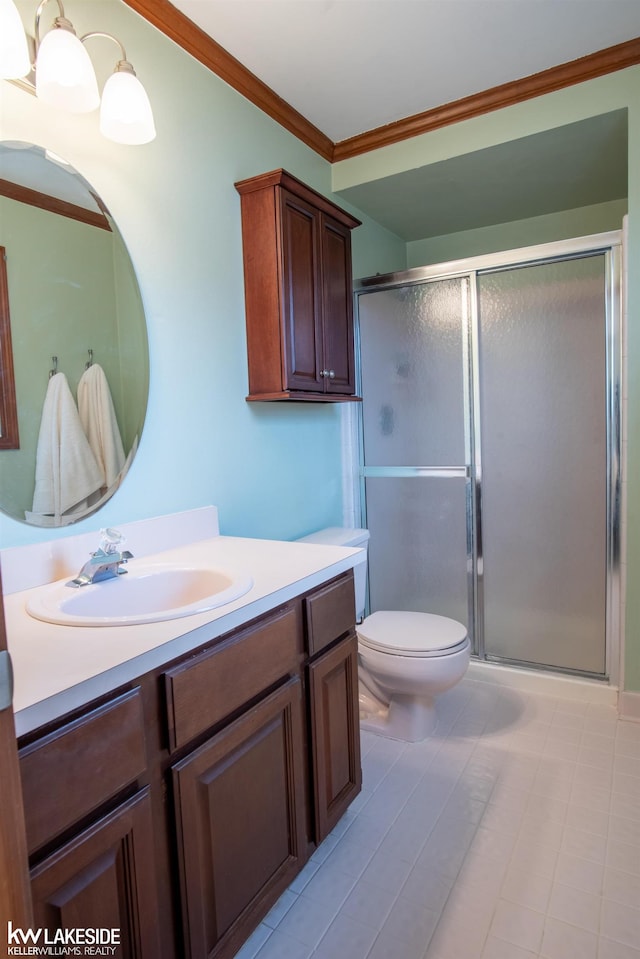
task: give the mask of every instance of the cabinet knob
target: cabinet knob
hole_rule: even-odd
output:
[[[335,371],[333,370],[329,370],[328,373],[329,378],[331,379],[335,378]]]
[[[329,376],[330,374],[328,370],[323,370],[321,371],[320,372],[320,376],[323,378]]]

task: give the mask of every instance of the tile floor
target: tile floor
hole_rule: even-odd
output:
[[[467,679],[441,699],[436,735],[421,744],[404,744],[363,732],[363,792],[238,954],[238,959],[597,959],[640,959],[640,724],[618,721],[615,708],[538,696]]]

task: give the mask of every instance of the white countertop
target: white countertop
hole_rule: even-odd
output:
[[[22,735],[171,660],[311,589],[364,561],[366,556],[365,550],[303,543],[217,536],[157,553],[152,558],[159,562],[180,565],[210,565],[250,573],[254,586],[242,597],[224,606],[202,613],[158,623],[140,625],[88,627],[52,625],[32,618],[25,610],[26,600],[42,587],[11,593],[4,597],[8,644],[14,668],[14,706],[17,734]]]

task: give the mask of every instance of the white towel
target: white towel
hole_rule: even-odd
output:
[[[99,364],[93,364],[85,370],[78,384],[78,407],[81,422],[95,458],[103,473],[103,487],[110,488],[117,481],[125,462],[125,455],[109,387],[104,371]]]
[[[102,482],[102,473],[92,452],[82,426],[78,412],[66,378],[63,373],[58,373],[50,378],[44,403],[36,454],[35,489],[32,509],[34,514],[54,517],[54,522],[58,523],[65,512],[78,510],[87,498],[100,489]]]

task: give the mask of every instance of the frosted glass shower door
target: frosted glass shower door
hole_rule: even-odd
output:
[[[469,626],[469,532],[467,528],[467,504],[470,499],[469,485],[467,351],[468,309],[468,279],[464,277],[389,288],[360,294],[358,308],[360,338],[363,454],[367,525],[370,531],[369,562],[369,609],[398,609],[435,612],[454,617]]]
[[[598,674],[605,673],[607,554],[607,417],[605,286],[605,256],[595,255],[484,274],[479,277],[479,348],[482,472],[482,586],[484,613],[484,647],[487,656]]]

